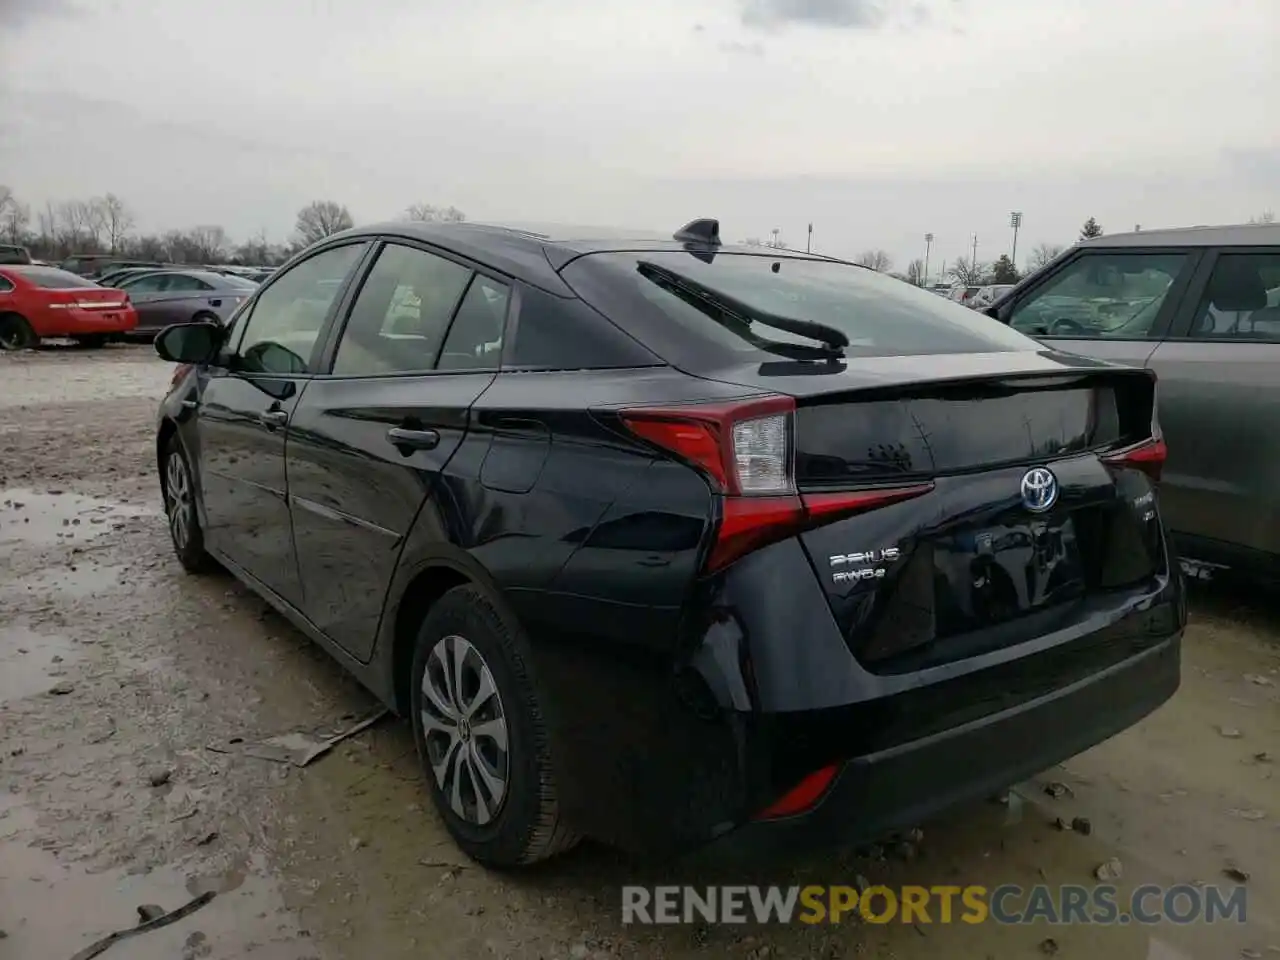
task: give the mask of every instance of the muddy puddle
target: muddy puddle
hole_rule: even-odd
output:
[[[236,960],[248,956],[262,960],[318,960],[324,955],[285,907],[262,857],[255,854],[239,861],[175,864],[142,873],[115,871],[93,873],[74,862],[66,862],[40,843],[37,816],[15,795],[0,793],[0,932],[0,956],[8,960],[67,960],[102,938],[140,923],[139,907],[155,906],[159,912],[172,912],[200,895],[213,895],[209,902],[174,923],[117,941],[101,955],[107,960]]]
[[[38,632],[22,626],[0,626],[0,703],[40,694],[47,694],[63,682],[69,666],[80,654],[80,646],[67,637]]]
[[[77,544],[88,542],[112,530],[122,529],[132,519],[152,513],[152,509],[141,505],[103,500],[62,491],[39,492],[27,489],[9,489],[0,491],[0,551],[11,550],[19,545],[42,546],[64,543]]]

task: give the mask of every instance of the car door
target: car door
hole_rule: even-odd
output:
[[[1144,367],[1167,329],[1182,299],[1200,255],[1193,249],[1084,248],[1026,289],[1000,303],[999,317],[1013,327],[1061,351]]]
[[[1159,377],[1160,419],[1170,448],[1160,490],[1163,511],[1184,552],[1196,559],[1234,563],[1257,562],[1252,553],[1280,554],[1280,431],[1280,248],[1218,249],[1207,254],[1197,273],[1196,282],[1175,319],[1169,338],[1156,349],[1150,364]]]
[[[297,405],[285,456],[306,616],[362,663],[370,658],[386,593],[407,535],[419,513],[438,490],[438,480],[467,433],[468,411],[497,375],[510,289],[502,280],[429,248],[395,241],[383,244],[354,297],[345,325],[334,328],[326,371],[315,376]]]
[[[170,274],[165,276],[158,295],[151,303],[152,315],[157,325],[162,327],[172,323],[190,321],[203,305],[202,300],[206,292],[213,290],[213,286],[197,277],[185,274]]]
[[[138,328],[146,330],[157,330],[168,324],[162,319],[160,304],[163,297],[162,291],[168,275],[156,273],[135,277],[122,283],[119,288],[127,294],[138,315]]]
[[[302,600],[288,507],[284,455],[290,419],[320,350],[321,333],[369,244],[353,242],[323,249],[278,275],[238,316],[235,335],[216,364],[210,366],[204,376],[195,417],[206,543],[211,550],[296,607]]]

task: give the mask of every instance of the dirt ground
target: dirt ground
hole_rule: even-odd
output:
[[[429,804],[405,723],[387,718],[301,769],[208,746],[348,722],[373,706],[369,696],[261,601],[226,576],[186,577],[173,558],[163,523],[152,449],[153,411],[171,371],[144,346],[89,351],[64,347],[0,357],[0,959],[60,960],[139,920],[139,905],[171,910],[205,892],[214,898],[182,920],[111,945],[104,956],[144,960],[356,958],[754,958],[923,957],[1210,958],[1280,956],[1280,601],[1218,586],[1197,591],[1184,650],[1183,687],[1174,700],[1139,726],[1023,786],[1005,803],[983,802],[922,826],[920,843],[892,854],[832,852],[791,863],[636,865],[591,844],[532,872],[511,876],[479,870],[453,848]],[[1115,856],[1124,868],[1119,884],[1234,883],[1223,871],[1244,870],[1248,912],[1245,924],[1027,926],[845,923],[838,926],[623,926],[619,890],[623,883],[871,883],[1091,884],[1096,866]],[[1088,817],[1092,833],[1054,829],[1055,818]]]

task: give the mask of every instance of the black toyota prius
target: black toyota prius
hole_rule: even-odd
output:
[[[1176,692],[1186,605],[1160,520],[1157,485],[1165,455],[1151,373],[1058,353],[962,306],[854,264],[782,250],[722,244],[714,219],[656,237],[459,224],[394,223],[344,231],[309,248],[267,280],[228,322],[171,326],[156,341],[161,356],[179,364],[159,414],[156,456],[174,548],[190,572],[221,564],[263,596],[397,712],[410,718],[429,789],[451,836],[474,859],[497,866],[536,862],[588,836],[629,850],[671,855],[704,846],[859,842],[917,822],[948,804],[1001,790],[1129,727]]]

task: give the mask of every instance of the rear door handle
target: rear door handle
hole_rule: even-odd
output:
[[[289,415],[286,411],[277,409],[269,409],[259,414],[259,421],[270,430],[286,425],[289,417]]]
[[[437,447],[440,441],[440,436],[437,431],[429,429],[412,429],[400,427],[392,427],[387,432],[387,440],[397,447],[415,450],[431,450]]]

